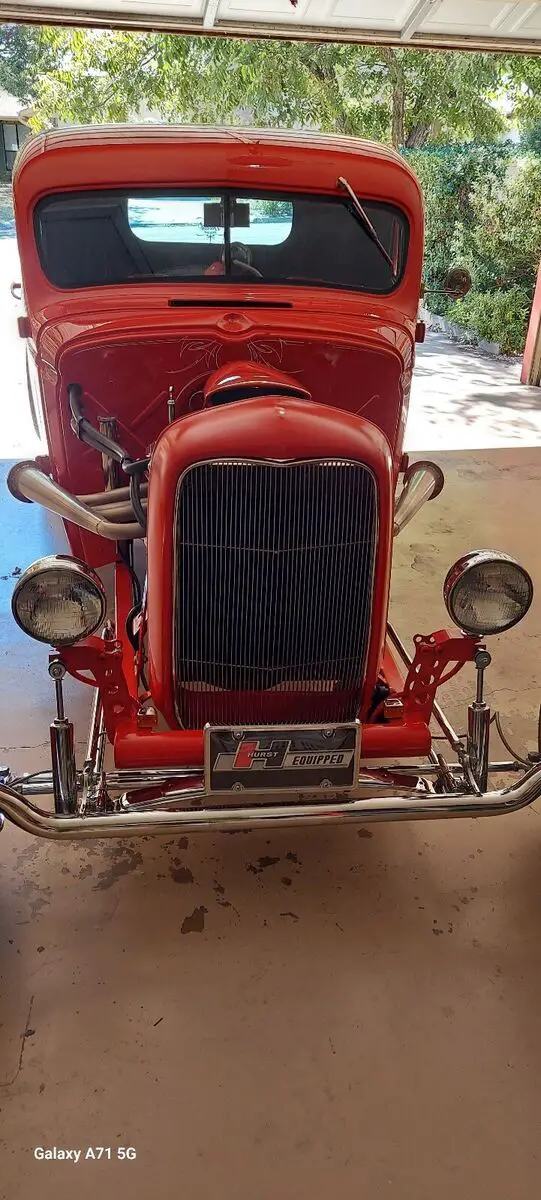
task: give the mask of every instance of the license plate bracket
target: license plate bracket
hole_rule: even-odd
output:
[[[310,792],[347,791],[355,785],[358,777],[360,750],[360,721],[333,725],[225,727],[207,725],[204,730],[204,749],[206,790],[213,793],[264,792]]]

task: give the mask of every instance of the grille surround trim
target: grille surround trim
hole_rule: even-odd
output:
[[[201,467],[237,466],[242,467],[266,467],[286,470],[296,467],[345,467],[360,470],[368,477],[372,489],[373,519],[370,534],[370,553],[368,563],[369,572],[365,591],[366,621],[364,628],[364,644],[359,673],[359,694],[363,691],[371,642],[374,594],[380,535],[380,502],[378,478],[374,470],[365,462],[347,457],[333,454],[308,458],[258,458],[220,455],[214,458],[204,459],[189,464],[179,476],[176,484],[174,506],[172,627],[172,675],[174,712],[180,727],[186,729],[196,728],[193,724],[186,725],[178,703],[184,682],[179,671],[179,652],[178,648],[180,625],[178,617],[181,580],[179,557],[183,545],[178,535],[180,508],[183,484],[187,476]],[[211,696],[221,691],[231,694],[229,689],[215,689],[210,685],[203,684],[200,694]],[[311,697],[317,690],[309,691],[309,681],[305,681],[305,690],[297,695],[304,694],[308,706]],[[314,725],[313,717],[304,721],[295,720],[295,725]],[[295,690],[293,686],[288,689],[287,680],[283,686],[283,690],[292,694]],[[270,721],[269,726],[283,722]],[[238,721],[232,721],[231,725],[239,725]],[[353,719],[357,719],[358,711]]]

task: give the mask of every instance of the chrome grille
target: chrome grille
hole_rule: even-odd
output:
[[[361,463],[329,459],[290,463],[223,460],[193,465],[180,479],[177,492],[175,545],[174,664],[177,718],[184,727],[197,728],[205,724],[282,723],[351,720],[358,714],[369,635],[377,526],[376,482],[370,470]]]

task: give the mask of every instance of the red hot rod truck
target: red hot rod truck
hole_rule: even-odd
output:
[[[490,709],[484,701],[485,639],[520,622],[532,600],[532,583],[525,568],[499,551],[471,551],[451,566],[444,583],[445,604],[456,630],[415,637],[411,654],[387,621],[393,539],[444,483],[440,468],[429,462],[406,463],[403,441],[418,324],[423,246],[423,204],[418,182],[404,161],[387,147],[319,135],[149,126],[58,130],[30,139],[21,151],[14,174],[16,221],[21,258],[31,404],[48,454],[12,468],[8,484],[14,497],[41,505],[64,519],[71,553],[43,558],[23,571],[13,594],[13,617],[29,636],[50,646],[49,671],[57,693],[49,767],[36,775],[1,778],[0,810],[26,831],[56,839],[319,822],[480,815],[514,811],[541,796],[539,756],[504,790],[488,791],[489,772],[519,765],[489,762]],[[467,663],[475,681],[465,736],[457,736],[436,700],[437,688]],[[64,674],[94,688],[86,759],[75,761],[73,727],[64,709]],[[446,755],[435,751],[430,733],[435,721],[450,743]]]

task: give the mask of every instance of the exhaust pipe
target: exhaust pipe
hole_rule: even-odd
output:
[[[103,491],[95,493],[80,495],[76,499],[92,508],[96,508],[100,509],[111,504],[122,503],[128,503],[130,499],[130,486],[124,486],[122,487],[117,487],[109,491]],[[139,486],[140,494],[143,499],[147,497],[148,485],[144,480]]]
[[[64,489],[49,477],[33,462],[23,462],[16,465],[10,470],[7,481],[10,492],[16,499],[37,503],[57,515],[89,532],[113,541],[143,538],[145,533],[138,522],[115,522],[102,515]]]
[[[410,465],[405,472],[403,489],[396,503],[394,518],[394,535],[398,535],[426,502],[433,499],[441,492],[444,485],[444,474],[439,466],[429,461],[418,461]]]
[[[122,517],[115,522],[102,511],[107,507],[100,498],[97,507],[98,494],[91,496],[91,504],[73,495],[56,483],[33,462],[22,462],[14,466],[9,472],[7,481],[10,492],[16,499],[37,503],[62,518],[92,533],[109,540],[140,539],[144,537],[144,531],[139,523],[126,520],[129,515],[127,509],[111,505],[111,516]],[[436,497],[442,490],[444,483],[443,473],[437,465],[428,461],[421,461],[411,465],[405,473],[403,489],[396,504],[394,519],[394,536],[398,534],[426,502]],[[109,493],[112,499],[115,493]]]

